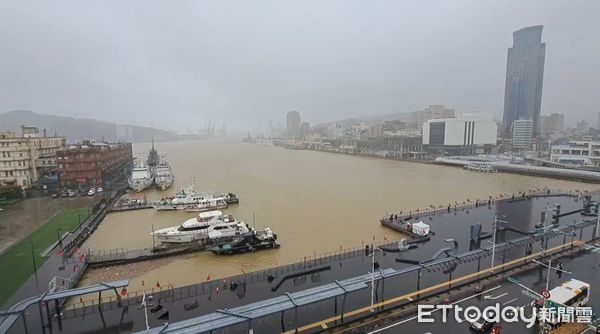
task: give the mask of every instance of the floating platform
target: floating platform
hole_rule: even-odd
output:
[[[107,212],[113,212],[132,211],[137,210],[150,209],[154,206],[147,204],[143,205],[127,206],[114,206],[108,209]]]
[[[148,203],[146,197],[143,195],[135,197],[129,198],[124,196],[120,198],[113,205],[108,208],[107,212],[133,211],[134,210],[148,209],[152,208],[152,204]]]
[[[398,218],[382,218],[380,221],[381,225],[385,226],[395,231],[400,232],[409,236],[415,240],[423,239],[424,241],[429,240],[429,235],[433,233],[428,231],[427,235],[423,235],[415,233],[410,227],[413,224],[406,220]]]

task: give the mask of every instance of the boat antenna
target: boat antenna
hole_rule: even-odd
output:
[[[253,211],[253,219],[254,229],[256,229],[256,224],[255,215],[255,211]]]

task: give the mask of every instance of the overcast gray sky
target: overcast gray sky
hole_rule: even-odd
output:
[[[1,0],[0,5],[0,112],[21,109],[183,130],[198,130],[208,121],[227,122],[229,129],[265,128],[269,121],[283,123],[287,110],[300,110],[303,119],[313,123],[350,117],[412,111],[439,102],[463,112],[486,111],[500,117],[502,113],[507,49],[512,43],[512,31],[526,26],[544,24],[543,40],[547,45],[542,114],[557,112],[566,114],[568,124],[587,117],[595,125],[600,109],[600,1],[509,0],[373,1],[334,0],[328,1],[225,1],[152,1],[148,0],[132,1],[49,1]]]

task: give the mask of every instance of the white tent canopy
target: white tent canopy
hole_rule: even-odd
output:
[[[412,232],[419,235],[424,236],[428,235],[430,230],[430,226],[427,224],[423,223],[423,221],[421,221],[412,225]]]

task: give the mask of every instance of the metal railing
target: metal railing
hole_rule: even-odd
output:
[[[422,209],[411,210],[407,212],[401,211],[395,214],[391,213],[399,219],[415,218],[432,216],[460,210],[470,209],[493,204],[501,200],[509,200],[513,199],[513,194],[499,194],[495,196],[491,196],[485,200],[478,199],[471,201],[469,198],[461,203],[455,202],[446,206],[442,205],[436,206],[430,205],[430,207]],[[545,190],[535,189],[515,194],[514,199],[525,198],[555,197],[558,196],[571,196],[576,197],[580,196],[581,192],[577,190],[575,191],[551,190],[549,189]],[[388,214],[382,218],[389,218],[391,214]]]

